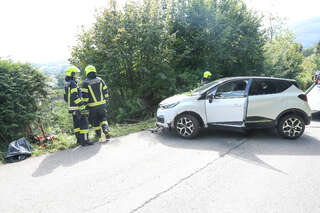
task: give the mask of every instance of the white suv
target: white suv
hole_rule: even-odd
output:
[[[304,92],[297,88],[297,84],[294,80],[277,78],[261,77],[231,77],[217,80],[202,86],[190,92],[173,96],[162,101],[157,112],[157,118],[156,125],[161,127],[170,128],[174,128],[179,135],[184,138],[195,138],[199,133],[200,128],[211,126],[229,128],[235,128],[245,130],[255,128],[264,128],[271,127],[276,128],[279,135],[285,138],[294,139],[300,137],[303,133],[306,125],[310,124],[311,116],[311,111],[307,101],[307,97]]]

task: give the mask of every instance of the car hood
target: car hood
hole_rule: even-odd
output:
[[[168,98],[167,98],[160,102],[160,105],[165,105],[172,104],[178,102],[182,102],[193,99],[193,100],[198,98],[200,96],[198,95],[193,95],[189,92],[185,93],[172,96]]]

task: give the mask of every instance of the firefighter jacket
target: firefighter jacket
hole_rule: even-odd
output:
[[[106,102],[109,96],[107,87],[105,83],[101,78],[97,77],[93,78],[88,78],[84,81],[83,82],[81,90],[82,91],[83,99],[84,104],[88,106],[89,110],[91,108],[98,108],[102,107],[105,108],[106,106]]]
[[[206,77],[208,78],[202,78],[201,82],[201,86],[211,82],[211,77]]]
[[[84,104],[83,103],[81,99],[81,92],[77,85],[77,82],[71,78],[68,77],[66,78],[65,87],[64,99],[67,103],[69,112],[80,110],[80,106]]]

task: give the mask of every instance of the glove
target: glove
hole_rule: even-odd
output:
[[[83,115],[88,115],[89,113],[87,109],[86,111],[86,107],[87,106],[84,105],[80,106],[80,114]]]
[[[81,105],[80,107],[80,111],[84,111],[86,108],[86,106],[85,105]]]

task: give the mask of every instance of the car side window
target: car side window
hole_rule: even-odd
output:
[[[277,92],[279,93],[284,91],[290,87],[290,85],[291,87],[293,83],[287,81],[281,80],[277,80],[276,82]]]
[[[267,80],[253,79],[249,92],[249,96],[258,95],[264,95],[273,94],[277,93],[277,87],[274,81],[270,80]]]
[[[227,98],[240,97],[245,95],[245,92],[248,81],[246,80],[243,80],[239,81],[235,81],[229,82],[219,87],[218,88],[216,92],[215,96],[219,98]]]

